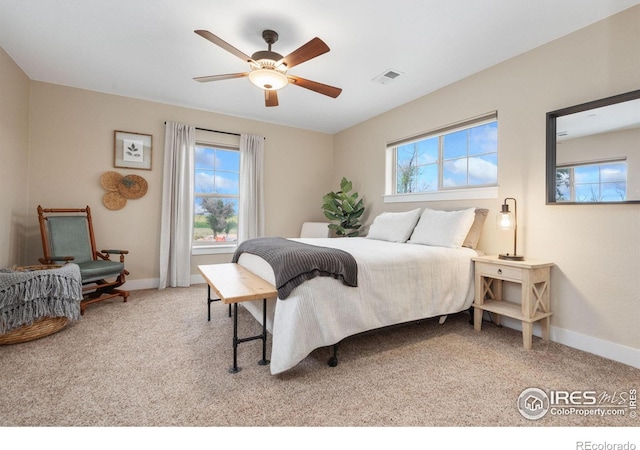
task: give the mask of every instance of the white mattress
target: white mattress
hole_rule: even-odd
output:
[[[454,249],[411,244],[401,244],[364,238],[314,238],[295,240],[309,244],[342,249],[352,254],[358,265],[358,287],[348,287],[332,277],[316,277],[295,288],[289,297],[270,301],[268,308],[267,328],[272,335],[271,363],[270,368],[272,374],[278,374],[295,366],[316,348],[332,345],[351,335],[386,326],[415,320],[460,312],[469,308],[473,300],[474,286],[472,257],[477,256],[477,252],[467,248]],[[244,252],[237,262],[274,284],[274,275],[270,265],[261,258]],[[242,302],[258,321],[262,323],[262,302]]]

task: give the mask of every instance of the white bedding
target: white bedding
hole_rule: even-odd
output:
[[[314,238],[295,240],[309,244],[342,249],[352,254],[358,265],[358,287],[348,287],[332,277],[317,277],[307,281],[294,289],[288,298],[270,301],[268,308],[267,328],[272,335],[271,363],[270,368],[272,374],[278,374],[295,366],[316,348],[332,345],[351,335],[386,326],[415,320],[460,312],[469,308],[473,300],[474,288],[472,257],[479,253],[466,247],[457,249],[404,243],[396,243],[364,238]],[[274,275],[270,265],[260,257],[244,252],[237,262],[274,284]],[[243,304],[258,321],[262,323],[262,302],[244,302]]]

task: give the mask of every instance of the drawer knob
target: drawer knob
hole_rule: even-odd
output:
[[[498,274],[502,274],[502,270],[500,267],[497,271]]]

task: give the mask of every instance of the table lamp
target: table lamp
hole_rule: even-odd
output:
[[[505,198],[500,212],[497,217],[497,228],[504,230],[513,230],[514,240],[513,253],[499,254],[499,259],[516,261],[520,261],[524,260],[524,256],[517,254],[517,203],[515,198]],[[508,200],[513,200],[514,212],[512,215],[507,202]]]

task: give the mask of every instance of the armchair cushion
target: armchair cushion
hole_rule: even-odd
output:
[[[76,264],[79,266],[83,284],[99,280],[110,277],[118,276],[124,269],[124,264],[120,262],[108,260],[91,260]]]
[[[50,238],[51,254],[59,256],[73,256],[74,263],[79,263],[93,260],[93,255],[87,227],[87,221],[86,217],[78,216],[72,217],[56,216],[52,216],[47,219],[50,232]]]

